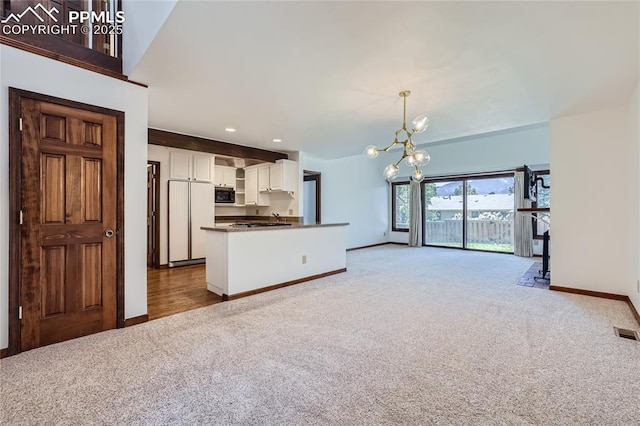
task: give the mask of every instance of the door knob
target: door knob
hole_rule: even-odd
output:
[[[113,237],[114,235],[114,231],[110,229],[109,229],[105,231],[105,236],[109,238]]]

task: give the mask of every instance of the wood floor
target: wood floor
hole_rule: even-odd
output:
[[[155,319],[221,302],[222,298],[206,290],[205,265],[194,265],[181,267],[147,270],[147,299],[149,320]]]

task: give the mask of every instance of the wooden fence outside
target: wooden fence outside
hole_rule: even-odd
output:
[[[513,244],[513,225],[511,221],[473,220],[467,220],[467,243],[480,243]],[[428,242],[435,243],[462,242],[462,220],[443,220],[441,221],[432,221],[426,222],[425,234]]]

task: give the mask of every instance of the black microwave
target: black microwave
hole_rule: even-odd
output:
[[[222,203],[235,204],[235,190],[232,188],[215,187],[215,203]]]

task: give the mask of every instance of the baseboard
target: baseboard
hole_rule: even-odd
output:
[[[552,285],[549,287],[551,291],[552,290],[570,293],[590,296],[615,300],[623,301],[627,303],[635,319],[640,326],[640,315],[633,304],[631,300],[628,296],[603,292],[592,291],[588,290],[578,289]]]
[[[5,349],[0,349],[0,359],[4,358],[8,356],[8,348],[3,348]]]
[[[346,249],[346,251],[351,251],[369,248],[385,245],[389,244],[393,244],[389,242],[382,242],[384,243],[380,243],[363,246],[355,247]]]
[[[306,277],[286,282],[265,287],[258,289],[245,292],[238,293],[233,295],[229,295],[223,294],[222,297],[223,301],[233,300],[257,294],[293,285],[317,279],[336,274],[342,273],[348,270],[345,268],[327,272]]]
[[[629,306],[631,310],[633,315],[640,326],[640,315],[636,309],[636,308],[630,298],[627,297],[627,301]]]
[[[625,295],[614,294],[610,293],[587,290],[565,287],[550,285],[549,289],[551,290],[570,293],[602,298],[624,301],[628,301],[628,297]]]
[[[149,318],[148,314],[144,314],[139,316],[127,319],[125,319],[125,327],[133,326],[139,324],[146,322],[150,319]]]

